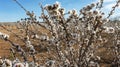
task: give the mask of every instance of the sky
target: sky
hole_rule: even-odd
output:
[[[47,4],[52,4],[56,2],[57,1],[61,3],[61,7],[64,7],[66,9],[66,13],[68,10],[75,9],[80,10],[82,8],[87,5],[92,3],[93,2],[100,1],[98,0],[16,0],[23,5],[28,11],[34,11],[34,12],[37,17],[40,16],[41,9],[40,8],[39,3],[42,3],[43,7],[44,6]],[[0,22],[14,22],[18,21],[22,18],[23,18],[27,17],[25,12],[19,5],[14,2],[14,0],[0,0]],[[116,0],[104,0],[104,8],[102,10],[107,13],[108,13],[114,4],[115,4]],[[114,15],[113,16],[113,17],[116,16],[120,15],[120,8],[119,6],[117,10],[116,10]]]

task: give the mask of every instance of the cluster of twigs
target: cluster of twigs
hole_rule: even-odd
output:
[[[40,60],[37,56],[40,52],[35,49],[35,45],[44,46],[46,47],[47,54],[48,52],[49,58],[47,59],[43,59],[47,62],[45,62],[41,65],[37,65],[39,66],[52,67],[99,67],[101,62],[106,62],[106,60],[105,60],[98,55],[96,53],[99,48],[99,47],[104,46],[104,44],[108,42],[108,39],[102,36],[105,34],[109,34],[114,35],[114,39],[113,41],[114,46],[114,50],[113,48],[115,58],[114,60],[109,62],[109,64],[116,66],[120,66],[120,51],[119,53],[120,45],[119,46],[120,42],[119,36],[120,38],[119,31],[120,30],[119,26],[110,27],[106,26],[110,21],[109,22],[109,18],[112,14],[112,13],[119,4],[120,2],[120,0],[118,0],[116,4],[113,8],[107,18],[104,17],[104,12],[101,11],[102,5],[105,2],[102,0],[99,1],[101,2],[93,3],[84,7],[83,7],[78,14],[76,10],[70,10],[70,11],[66,13],[64,8],[61,7],[59,2],[54,3],[56,4],[51,5],[47,5],[43,7],[40,3],[40,5],[42,12],[41,11],[41,15],[39,18],[43,21],[38,21],[34,13],[26,10],[26,14],[30,17],[29,18],[21,19],[22,20],[17,22],[18,26],[17,25],[18,30],[22,32],[24,34],[22,35],[17,34],[6,28],[2,25],[0,26],[11,33],[13,33],[17,38],[23,42],[23,44],[27,50],[22,49],[21,45],[15,44],[14,41],[13,41],[8,38],[3,39],[11,44],[11,50],[14,56],[14,60],[17,58],[16,55],[18,52],[21,58],[23,58],[24,62],[29,62],[29,58],[26,57],[29,56],[33,58],[34,63],[38,63]],[[50,34],[41,31],[40,29],[41,27],[48,31],[49,33]],[[38,49],[41,49],[39,46]],[[103,60],[105,61],[100,61]]]

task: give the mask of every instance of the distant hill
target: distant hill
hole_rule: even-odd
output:
[[[0,24],[9,25],[16,25],[18,23],[14,22],[0,22]]]

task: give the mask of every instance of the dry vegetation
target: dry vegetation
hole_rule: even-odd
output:
[[[60,7],[60,5],[57,1],[56,3],[52,5],[48,5],[44,6],[40,5],[41,7],[42,12],[40,18],[43,23],[41,23],[41,21],[37,21],[36,17],[33,12],[26,11],[26,14],[30,17],[28,18],[22,19],[16,23],[9,24],[0,24],[0,32],[2,32],[2,34],[0,34],[1,39],[0,42],[0,55],[2,58],[1,60],[5,61],[6,64],[6,60],[3,59],[7,58],[10,59],[13,64],[17,64],[12,62],[14,60],[19,59],[20,61],[16,63],[23,63],[33,64],[28,67],[31,67],[59,67],[119,67],[120,65],[120,22],[115,22],[117,21],[111,22],[109,19],[120,2],[120,0],[117,1],[116,4],[110,12],[108,16],[105,19],[104,14],[105,13],[101,11],[103,0],[100,0],[100,2],[90,4],[82,8],[78,14],[76,10],[70,10],[69,12],[65,13],[64,8]],[[67,15],[69,17],[64,17]]]

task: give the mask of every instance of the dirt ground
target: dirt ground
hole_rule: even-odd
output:
[[[2,28],[4,27],[0,27],[0,32],[10,35],[9,39],[15,43],[20,45],[24,50],[25,46],[22,41],[19,40],[21,39],[16,38],[16,35],[15,37],[14,33],[18,33],[18,35],[23,36],[24,36],[24,34],[19,32],[18,29],[17,29],[15,24],[5,23],[4,25],[6,29],[12,30],[13,33],[11,33],[8,31],[4,29]],[[5,41],[1,39],[0,40],[0,56],[2,57],[11,58],[12,54],[10,50],[11,46],[12,47],[9,42]],[[46,51],[46,49],[45,51],[43,47],[43,49],[39,49],[39,45],[38,48],[36,45],[35,49],[37,49],[37,50],[42,52],[36,56],[41,56],[39,57],[43,59],[46,58],[48,56],[49,56]],[[40,31],[47,33],[49,32],[47,31],[43,28],[41,26]],[[31,59],[30,58],[30,60],[31,60]]]
[[[10,58],[11,56],[10,48],[11,48],[10,44],[8,42],[5,41],[0,39],[0,55],[1,57],[7,57],[7,58]],[[108,51],[106,48],[102,47],[98,49],[97,53],[98,52],[97,54],[103,58],[103,59],[106,59],[106,60],[111,61],[114,59],[114,56],[113,56],[112,51],[110,52],[110,51]],[[20,44],[21,42],[18,39],[16,39],[13,33],[11,33],[3,29],[2,27],[0,27],[0,32],[5,33],[10,35],[10,39],[16,43],[19,43]],[[15,33],[18,33],[18,31],[15,25],[10,25],[9,24],[5,26],[8,29],[12,29],[13,32]],[[46,51],[41,52],[38,56],[40,56],[42,59],[45,59],[46,58],[46,56],[49,56]],[[110,64],[106,64],[106,63],[100,63],[101,64],[101,67],[110,67]],[[44,28],[40,28],[40,31],[42,31],[42,32],[47,32],[48,33],[48,31],[46,31]],[[110,47],[111,45],[109,43],[110,43],[111,40],[110,40],[109,43],[106,43],[106,45],[105,46],[108,46],[108,44],[109,44]],[[24,45],[21,45],[24,48]],[[112,38],[108,36],[109,38]],[[39,49],[39,48],[36,48],[36,49]],[[106,36],[106,35],[105,36]],[[113,45],[112,45],[113,46]],[[101,60],[102,61],[102,60]]]

